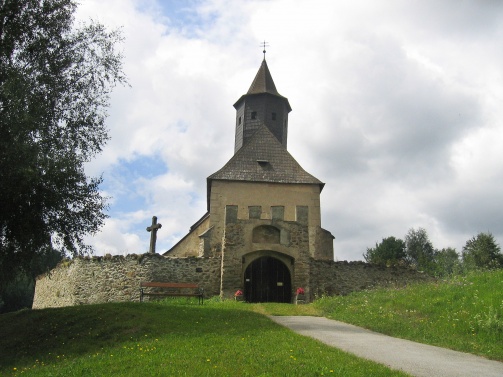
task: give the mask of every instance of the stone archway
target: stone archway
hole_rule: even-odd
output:
[[[278,302],[291,303],[291,275],[287,266],[280,260],[271,256],[263,256],[256,259],[248,265],[245,271],[244,280],[244,288],[245,300],[248,302]]]

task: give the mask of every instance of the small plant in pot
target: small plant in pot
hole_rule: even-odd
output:
[[[240,289],[239,289],[235,292],[234,297],[236,301],[244,301],[244,295],[242,290]]]
[[[305,301],[305,291],[302,287],[298,287],[296,291],[295,301],[296,305],[298,303],[304,303]]]

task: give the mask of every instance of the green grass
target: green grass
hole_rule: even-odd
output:
[[[168,300],[157,303],[118,303],[16,312],[0,315],[0,375],[55,376],[295,376],[335,375],[340,376],[401,376],[405,375],[377,364],[363,360],[308,338],[303,337],[275,324],[263,315],[254,311],[285,313],[289,310],[305,313],[313,310],[309,305],[301,308],[290,305],[251,305],[229,301],[208,300],[203,306],[181,300]]]
[[[303,337],[273,323],[262,314],[283,315],[321,315],[361,326],[390,335],[476,354],[503,361],[503,270],[477,273],[440,282],[414,285],[403,289],[382,289],[355,293],[344,297],[324,297],[309,305],[273,304],[249,304],[211,299],[200,306],[189,300],[170,300],[148,303],[116,303],[31,311],[27,310],[0,315],[0,375],[57,376],[289,376],[313,376],[326,375],[349,376],[381,376],[404,375],[380,365],[357,358],[308,338]]]
[[[503,270],[473,273],[464,277],[457,277],[440,282],[414,285],[403,289],[382,289],[355,293],[344,297],[323,297],[316,301],[313,305],[326,317],[350,323],[393,336],[480,355],[493,359],[503,361]]]

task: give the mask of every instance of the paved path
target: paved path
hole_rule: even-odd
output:
[[[401,370],[414,376],[427,377],[471,377],[475,376],[486,377],[503,377],[503,363],[464,353],[387,336],[341,322],[321,317],[299,316],[271,316],[272,320],[300,334],[317,339],[328,345],[333,346],[366,359],[386,365],[393,369]]]

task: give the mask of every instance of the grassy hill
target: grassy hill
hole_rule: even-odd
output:
[[[208,300],[203,307],[190,300],[170,300],[154,303],[116,303],[31,311],[27,310],[0,315],[0,375],[64,376],[282,376],[342,375],[347,376],[383,376],[404,375],[377,364],[360,359],[296,334],[271,322],[264,314],[287,315],[323,315],[359,325],[392,335],[478,354],[503,361],[503,270],[476,274],[443,282],[417,285],[404,289],[391,289],[360,292],[344,297],[324,297],[309,305],[269,304],[246,304],[229,301]]]
[[[57,376],[283,376],[343,375],[348,376],[405,376],[383,366],[354,357],[310,339],[302,337],[270,321],[266,316],[249,310],[255,306],[230,301],[221,303],[209,301],[203,306],[181,300],[168,300],[160,303],[119,303],[16,312],[0,315],[0,375]]]
[[[503,361],[503,270],[472,273],[467,276],[459,276],[448,280],[410,286],[404,289],[383,289],[359,292],[343,297],[325,297],[316,301],[314,306],[324,316],[350,323],[389,335],[484,356],[493,359]]]

